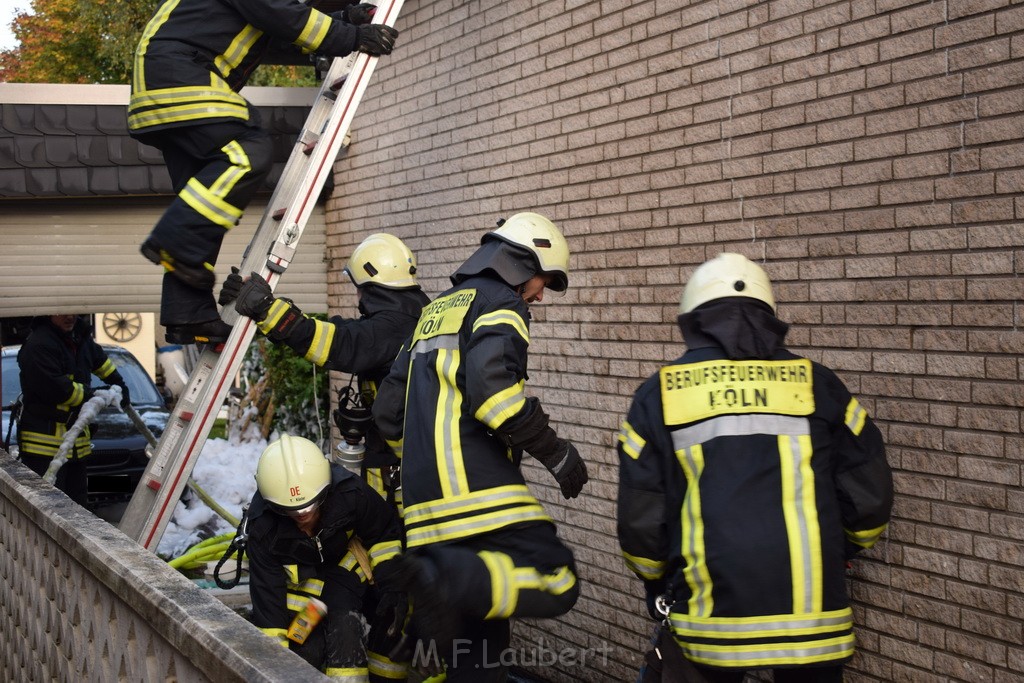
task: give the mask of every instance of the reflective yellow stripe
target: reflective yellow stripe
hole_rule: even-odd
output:
[[[248,25],[237,34],[223,54],[217,56],[214,60],[215,65],[221,76],[226,78],[242,61],[251,49],[254,43],[263,35],[262,31],[250,25]]]
[[[623,551],[624,560],[628,568],[636,574],[645,580],[653,580],[663,577],[667,562],[655,560],[632,555]]]
[[[854,635],[851,633],[840,637],[797,643],[779,643],[729,646],[697,644],[686,642],[682,644],[688,658],[697,663],[725,667],[739,667],[746,668],[803,665],[842,660],[852,656],[854,651]]]
[[[153,36],[166,21],[169,16],[179,4],[179,0],[169,0],[161,5],[146,26],[141,37],[134,56],[133,82],[132,91],[145,91],[145,82],[144,59],[149,43]]]
[[[499,310],[481,316],[474,322],[472,331],[475,332],[482,327],[493,325],[510,325],[529,345],[529,333],[527,324],[519,314],[510,310]]]
[[[25,431],[19,432],[20,446],[20,452],[25,454],[53,458],[59,450],[67,430],[66,425],[58,424],[56,434],[46,434],[39,432]],[[82,458],[92,453],[92,447],[88,427],[76,437],[72,448],[67,453],[67,459]]]
[[[455,380],[462,356],[458,350],[439,349],[435,364],[435,369],[439,382],[439,389],[434,428],[434,444],[438,471],[443,498],[457,498],[469,491],[462,451],[459,417],[461,415],[463,397]]]
[[[490,574],[491,592],[491,606],[484,619],[508,618],[513,615],[518,605],[520,591],[535,590],[554,595],[562,595],[576,584],[576,576],[567,566],[559,567],[553,574],[542,574],[534,567],[517,567],[507,554],[489,551],[482,551],[477,554],[484,562]]]
[[[278,645],[288,648],[287,629],[275,628],[259,628],[260,631],[274,639]]]
[[[624,421],[617,437],[618,441],[621,446],[623,452],[634,460],[638,459],[642,450],[646,444],[646,440],[638,434],[628,422]]]
[[[267,317],[262,321],[257,322],[258,328],[265,334],[269,334],[276,326],[287,311],[291,308],[291,304],[287,301],[283,299],[275,299],[268,311]]]
[[[307,52],[315,51],[323,41],[329,30],[332,21],[330,17],[314,9],[311,11],[306,24],[299,36],[293,43],[302,48]]]
[[[249,117],[248,107],[244,104],[233,104],[204,100],[175,106],[130,114],[128,118],[129,126],[132,130],[136,130],[148,127],[186,121],[196,121],[214,118],[234,118],[248,121]]]
[[[711,579],[707,566],[699,480],[705,465],[702,446],[698,444],[675,453],[677,459],[683,470],[687,480],[687,488],[681,511],[681,553],[686,561],[683,574],[690,589],[690,597],[688,601],[688,613],[697,616],[707,616],[711,614],[714,604]]]
[[[466,538],[517,523],[536,521],[552,521],[535,498],[531,496],[525,486],[514,485],[487,489],[456,500],[423,503],[404,510],[404,520],[406,524],[406,545],[410,548],[427,544]]]
[[[208,86],[193,85],[135,91],[130,97],[129,110],[135,114],[139,110],[155,107],[168,107],[192,104],[208,106],[233,105],[245,107],[247,102],[242,96],[235,92],[222,80],[218,78]]]
[[[83,403],[84,399],[84,384],[73,381],[71,394],[66,401],[56,406],[58,410],[66,411]]]
[[[107,359],[98,369],[94,370],[94,374],[95,374],[102,379],[105,379],[117,369],[111,360]]]
[[[371,675],[399,681],[405,681],[408,675],[408,664],[395,662],[384,655],[368,650],[367,653],[368,665],[368,669]]]
[[[335,679],[352,683],[368,683],[368,669],[365,667],[328,667],[324,670],[327,676]]]
[[[860,405],[856,398],[852,398],[846,407],[845,418],[845,423],[847,427],[855,436],[859,436],[865,425],[868,414],[866,410]]]
[[[871,548],[878,540],[887,528],[887,523],[873,529],[856,531],[844,529],[844,533],[849,540],[859,546],[866,548]]]
[[[185,188],[179,193],[179,197],[198,213],[211,222],[227,229],[231,229],[242,215],[242,210],[226,202],[222,196],[217,194],[211,189],[205,187],[197,178],[193,177],[188,182]],[[233,166],[229,166],[225,174],[233,174],[237,169]],[[220,179],[214,183],[219,185]]]
[[[389,541],[383,541],[373,545],[369,550],[369,554],[372,566],[376,567],[381,563],[390,559],[398,555],[401,551],[401,541],[397,540],[391,540]]]
[[[526,400],[524,392],[525,382],[521,381],[516,384],[496,393],[485,401],[476,412],[474,416],[477,420],[485,424],[493,430],[498,428],[510,418],[516,415],[522,410]]]
[[[313,319],[314,325],[314,333],[313,338],[309,347],[304,355],[305,359],[317,365],[322,366],[327,362],[335,331],[335,325],[324,321]]]
[[[809,435],[795,436],[784,435],[778,437],[778,443],[782,484],[782,505],[787,534],[791,567],[791,587],[793,595],[793,610],[795,614],[814,613],[821,610],[822,600],[822,576],[820,534],[815,501],[815,483],[810,461],[813,450]]]

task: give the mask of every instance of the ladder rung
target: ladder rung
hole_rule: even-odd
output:
[[[276,221],[280,221],[284,216],[288,208],[281,208],[273,211],[272,218]]]
[[[318,140],[313,140],[303,143],[303,154],[308,156],[312,153],[315,148],[317,144]]]
[[[157,480],[153,479],[149,479],[146,485],[148,488],[154,491],[159,491],[161,484]]]
[[[341,89],[343,85],[347,78],[347,74],[333,81],[330,86],[330,90],[335,93]]]
[[[179,416],[182,421],[189,422],[194,418],[194,412],[187,411],[183,411]]]

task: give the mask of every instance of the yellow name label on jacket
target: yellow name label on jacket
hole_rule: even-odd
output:
[[[720,415],[752,413],[767,413],[787,415],[808,415],[814,412],[814,404],[811,362],[806,359],[780,361],[739,361],[717,360],[691,364],[667,366],[660,370],[661,392],[665,422],[669,425],[685,424]]]
[[[437,299],[426,306],[423,311],[414,334],[414,342],[439,336],[458,333],[476,294],[476,289],[465,289]]]

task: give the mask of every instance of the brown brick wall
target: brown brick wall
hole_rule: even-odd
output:
[[[519,642],[543,640],[550,648],[610,646],[607,662],[594,652],[584,666],[565,664],[534,671],[552,680],[632,680],[648,632],[639,583],[624,569],[615,540],[616,461],[613,438],[637,384],[682,350],[674,322],[681,286],[697,264],[726,249],[763,261],[776,286],[780,316],[793,324],[789,342],[796,351],[833,366],[876,417],[887,441],[897,489],[896,515],[887,538],[851,572],[860,650],[847,677],[853,681],[1012,681],[1024,670],[1024,440],[1021,436],[1024,263],[1024,3],[1001,0],[824,0],[590,1],[406,0],[396,54],[381,60],[356,120],[351,147],[337,167],[336,194],[329,206],[332,303],[350,314],[355,302],[339,271],[352,247],[368,233],[385,229],[405,238],[418,254],[424,288],[434,296],[496,218],[530,208],[547,214],[563,227],[573,251],[570,292],[533,308],[530,387],[589,461],[592,480],[585,496],[565,506],[545,471],[528,466],[534,488],[576,550],[584,589],[576,609],[560,620],[516,624]]]

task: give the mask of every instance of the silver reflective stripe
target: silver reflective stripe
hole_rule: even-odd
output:
[[[459,515],[469,511],[484,510],[506,504],[523,504],[534,505],[538,503],[526,486],[514,485],[498,491],[481,495],[472,495],[466,499],[444,502],[438,501],[428,504],[419,505],[405,510],[404,520],[407,525],[415,523],[425,517],[430,520]]]
[[[732,436],[745,436],[762,434],[795,436],[808,435],[810,431],[808,418],[765,414],[750,414],[748,415],[728,415],[712,418],[691,426],[672,432],[673,444],[676,451],[684,450],[695,445],[706,443],[717,437]]]
[[[808,576],[814,569],[812,562],[806,510],[804,503],[804,487],[808,485],[803,476],[802,462],[803,456],[798,438],[794,436],[788,436],[789,452],[793,474],[793,494],[792,509],[798,529],[799,537],[796,541],[805,578],[802,583],[803,597],[802,605],[808,610],[814,605],[813,598],[813,587],[820,577]],[[809,482],[812,487],[814,482]]]
[[[442,335],[418,341],[411,350],[411,355],[425,354],[435,350],[444,349],[453,350],[459,348],[459,341],[457,333],[449,335]]]
[[[698,570],[695,563],[706,564],[704,556],[698,547],[698,540],[702,541],[697,532],[700,514],[701,502],[698,483],[701,472],[701,462],[694,458],[692,449],[688,448],[680,454],[687,460],[687,476],[692,475],[693,479],[689,484],[682,509],[687,521],[683,528],[689,529],[687,541],[688,565],[687,575],[693,587],[692,600],[696,616],[707,616],[711,610],[708,601],[710,587],[704,580],[704,572]]]
[[[510,409],[518,403],[524,402],[525,398],[524,392],[520,390],[515,392],[508,396],[503,400],[492,406],[484,415],[477,418],[480,421],[488,425],[492,425],[501,415],[505,411]],[[497,422],[499,426],[504,420]]]
[[[457,352],[451,352],[445,355],[439,376],[439,380],[442,384],[449,383],[445,392],[442,423],[440,427],[445,465],[445,469],[448,479],[448,484],[453,495],[460,495],[464,493],[457,470],[461,454],[456,454],[454,445],[456,434],[459,426],[454,407],[456,400],[460,398],[460,392],[454,381],[449,382],[449,374],[457,364],[459,359]]]
[[[442,541],[476,534],[521,522],[540,521],[551,521],[539,505],[525,507],[521,507],[510,510],[502,514],[490,513],[485,516],[479,516],[468,518],[461,522],[454,522],[445,523],[442,528],[436,524],[413,530],[407,528],[407,546],[413,546]]]
[[[741,617],[714,619],[707,621],[693,621],[689,615],[672,611],[670,615],[671,624],[674,629],[687,632],[681,638],[695,633],[701,636],[721,634],[752,634],[762,637],[768,637],[783,632],[805,632],[809,630],[823,630],[833,626],[836,630],[853,628],[852,611],[849,608],[835,612],[806,617],[794,616],[782,616],[769,620],[763,617],[745,619]]]
[[[722,650],[716,649],[702,649],[700,645],[684,643],[682,648],[695,659],[702,661],[735,662],[755,661],[761,665],[767,660],[771,662],[784,662],[789,663],[801,660],[827,661],[841,658],[852,654],[854,647],[854,639],[852,634],[846,637],[828,640],[819,645],[799,644],[786,645],[782,644],[769,645],[752,651],[730,648]]]

